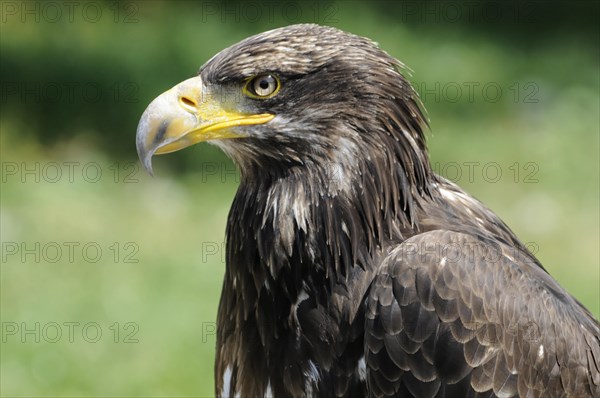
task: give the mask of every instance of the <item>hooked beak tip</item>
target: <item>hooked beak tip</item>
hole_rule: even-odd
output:
[[[145,145],[143,141],[143,136],[138,135],[136,145],[138,156],[142,165],[147,172],[152,176],[154,176],[152,165],[152,157],[155,151],[146,149]]]
[[[150,155],[143,159],[143,163],[142,161],[143,166],[150,176],[154,176],[152,165],[152,156]]]

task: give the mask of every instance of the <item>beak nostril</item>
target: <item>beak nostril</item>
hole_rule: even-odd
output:
[[[192,110],[196,110],[197,106],[197,105],[196,101],[185,96],[181,96],[179,100],[184,107]]]

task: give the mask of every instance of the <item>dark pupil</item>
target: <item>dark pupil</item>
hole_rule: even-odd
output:
[[[259,82],[259,85],[261,89],[267,89],[269,87],[269,83],[268,80],[264,79]]]

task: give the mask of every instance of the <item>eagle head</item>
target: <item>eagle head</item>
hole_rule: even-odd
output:
[[[265,173],[297,173],[306,170],[326,177],[342,169],[350,175],[358,175],[360,169],[370,165],[358,164],[357,159],[377,161],[390,167],[400,159],[408,182],[423,185],[429,172],[423,131],[426,124],[418,97],[402,74],[403,65],[378,47],[373,41],[332,28],[309,24],[302,24],[276,29],[250,37],[222,51],[203,65],[196,76],[184,81],[156,98],[144,112],[137,130],[137,151],[146,169],[152,173],[151,159],[153,155],[172,152],[203,141],[217,145],[240,167],[242,178]],[[391,154],[393,158],[381,159]]]

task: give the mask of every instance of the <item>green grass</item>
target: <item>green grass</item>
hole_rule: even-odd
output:
[[[56,250],[41,251],[39,261],[31,254],[23,260],[19,254],[9,255],[2,265],[2,320],[5,324],[15,322],[21,331],[23,322],[30,330],[40,323],[40,333],[7,335],[2,347],[2,396],[210,396],[215,339],[214,324],[224,265],[220,254],[202,255],[208,246],[211,254],[222,241],[228,205],[222,198],[232,196],[234,186],[212,182],[202,185],[165,177],[151,179],[140,172],[136,174],[137,183],[114,183],[112,174],[93,184],[76,177],[74,182],[9,182],[3,185],[2,222],[2,242],[25,242],[30,249],[39,241],[42,248],[57,244],[63,247],[62,257],[55,263]],[[112,162],[96,154],[71,148],[79,155],[71,159],[67,154],[56,161],[96,162],[106,174]],[[87,329],[89,336],[81,330],[87,323],[95,323],[102,331],[102,337],[94,343],[96,328]],[[64,242],[78,242],[72,264]],[[65,322],[79,322],[71,342]],[[95,250],[83,253],[84,244],[100,247],[103,255],[98,256]],[[60,324],[63,335],[56,343],[53,322]],[[52,160],[37,152],[33,158],[44,164]],[[121,250],[116,252],[115,241]]]
[[[101,145],[104,130],[83,118],[73,134],[45,139],[40,124],[31,124],[24,103],[15,111],[1,113],[1,153],[3,165],[25,163],[50,173],[54,161],[67,173],[65,162],[77,162],[73,183],[65,175],[56,183],[3,174],[0,230],[4,257],[1,266],[1,309],[3,330],[0,396],[84,396],[88,397],[161,396],[209,397],[213,395],[214,325],[224,267],[222,248],[226,216],[238,182],[231,174],[209,174],[204,167],[215,164],[221,169],[231,170],[231,163],[207,144],[156,160],[155,179],[136,169],[131,183],[124,182],[133,153],[123,161],[111,146]],[[449,32],[421,27],[411,28],[391,20],[382,25],[373,9],[341,7],[336,17],[341,28],[371,37],[414,70],[412,79],[421,91],[433,126],[429,142],[433,164],[451,173],[458,164],[462,174],[457,182],[497,212],[524,242],[531,242],[546,269],[597,316],[600,312],[599,280],[598,98],[597,49],[590,51],[586,43],[567,36],[525,49],[508,40],[495,40],[460,30]],[[198,22],[198,10],[188,13],[155,2],[153,7],[142,8],[142,23],[132,26],[104,24],[42,25],[3,25],[2,48],[21,51],[29,44],[43,52],[40,31],[48,34],[60,54],[71,51],[74,60],[87,60],[86,73],[95,73],[93,60],[105,58],[141,83],[138,104],[114,103],[109,110],[127,122],[111,125],[115,146],[133,148],[135,123],[146,103],[176,79],[186,79],[209,55],[249,34],[284,23],[280,20],[237,28],[235,23]],[[449,101],[447,97],[434,98],[423,91],[436,85],[495,82],[505,93],[497,102],[486,101],[479,90],[473,100]],[[52,247],[63,247],[62,257],[55,263],[6,253],[8,243],[47,246],[46,257],[53,257]],[[516,102],[509,89],[515,82],[522,90],[529,81],[536,84],[535,103],[525,102],[523,91]],[[60,103],[60,116],[53,123],[67,130],[74,105]],[[484,165],[496,162],[504,174],[495,183],[481,173]],[[80,249],[86,244],[103,249],[97,263],[85,259]],[[98,182],[87,182],[81,172],[83,165],[103,170]],[[10,335],[10,327],[33,328],[40,324],[40,342],[35,341],[36,333]],[[97,342],[86,341],[94,337],[93,328],[83,337],[81,327],[96,324],[103,332]],[[79,242],[71,263],[64,242]],[[53,323],[61,325],[62,337],[53,343]],[[65,322],[78,322],[72,343]],[[464,162],[479,162],[471,180]],[[175,172],[171,164],[186,165],[184,172]],[[130,43],[116,38],[125,32],[130,35]],[[515,182],[512,166],[516,163],[520,172]],[[150,60],[168,66],[165,73]],[[528,183],[525,177],[533,170],[537,170]],[[115,161],[119,172],[115,182]]]

